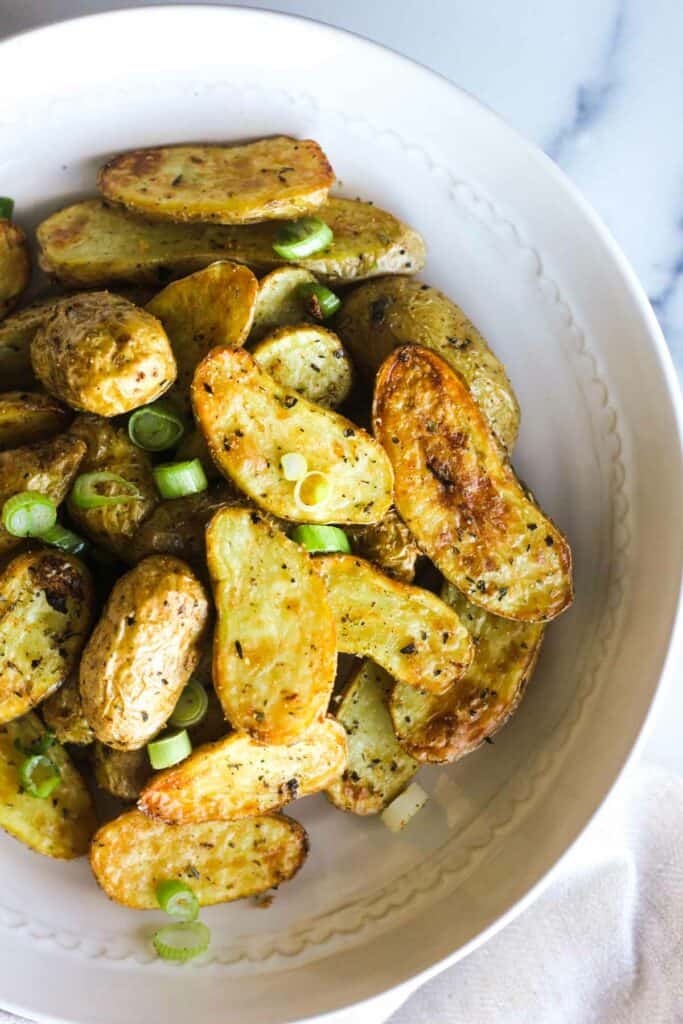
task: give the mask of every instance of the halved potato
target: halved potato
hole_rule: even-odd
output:
[[[246,266],[226,261],[220,261],[169,285],[146,305],[147,310],[160,320],[169,337],[177,364],[177,378],[171,394],[187,413],[191,410],[190,387],[196,366],[212,348],[222,346],[241,346],[247,337],[252,323],[258,283],[253,273]]]
[[[416,567],[420,552],[410,532],[393,507],[378,523],[361,526],[347,527],[346,531],[351,539],[353,551],[365,559],[376,564],[388,575],[408,583],[414,579]]]
[[[67,286],[94,287],[117,281],[161,284],[224,258],[248,265],[259,274],[289,262],[277,256],[272,246],[279,226],[275,221],[243,226],[236,225],[152,223],[143,221],[123,210],[108,206],[99,200],[89,200],[60,210],[41,224],[37,230],[41,267]],[[332,198],[318,213],[334,232],[334,241],[324,250],[296,262],[327,283],[353,281],[390,273],[417,273],[425,263],[425,246],[418,233],[376,206],[355,200]]]
[[[245,730],[261,742],[283,744],[296,740],[326,711],[336,672],[335,625],[323,584],[308,553],[261,517],[256,511],[242,508],[225,508],[216,513],[207,530],[207,559],[218,617],[214,635],[213,679],[215,688],[229,722],[237,729]]]
[[[118,800],[131,802],[137,800],[153,773],[146,747],[133,750],[117,750],[98,741],[94,743],[94,773],[97,786]]]
[[[303,323],[310,318],[307,313],[306,302],[301,296],[301,285],[316,284],[316,278],[312,273],[300,267],[287,265],[273,270],[260,280],[255,306],[253,321],[249,341],[258,341],[278,327]]]
[[[5,219],[0,219],[0,320],[16,305],[20,295],[28,285],[31,268],[28,246],[25,234],[19,226]]]
[[[394,687],[390,702],[390,709],[396,735],[403,748],[420,762],[454,762],[470,753],[500,729],[508,720],[520,703],[538,656],[545,627],[542,623],[515,622],[493,615],[471,603],[451,584],[445,584],[441,595],[456,611],[475,642],[475,657],[466,674],[443,695],[433,695],[399,683]]]
[[[13,391],[0,394],[0,450],[12,449],[47,439],[64,430],[69,426],[73,413],[49,395],[36,392]]]
[[[334,180],[334,173],[323,151],[315,141],[276,136],[241,145],[180,145],[137,150],[114,157],[100,170],[97,185],[106,199],[114,201],[147,218],[180,222],[195,221],[225,224],[246,224],[274,219],[296,218],[314,210],[323,203]]]
[[[36,332],[43,322],[47,313],[54,304],[54,298],[36,302],[0,321],[0,380],[4,388],[20,389],[35,386],[35,378],[31,364],[30,347]]]
[[[443,693],[462,676],[472,661],[473,647],[467,631],[454,611],[430,591],[391,579],[370,563],[352,555],[335,554],[316,557],[315,564],[326,584],[329,600],[337,625],[337,647],[340,652],[371,658],[397,680],[434,693]]]
[[[290,801],[325,789],[345,769],[347,754],[346,732],[341,724],[330,718],[313,724],[299,741],[287,746],[259,744],[246,734],[237,732],[218,742],[201,747],[177,766],[157,774],[143,792],[138,803],[140,810],[169,824],[182,824],[214,820],[235,820],[279,809]]]
[[[60,771],[61,780],[48,799],[41,799],[30,795],[23,790],[20,779],[19,770],[25,756],[21,748],[26,749],[39,740],[46,730],[37,715],[31,713],[0,726],[0,827],[37,853],[56,858],[70,859],[86,855],[97,824],[89,791],[66,751],[59,743],[52,743],[47,754]]]
[[[362,815],[379,813],[404,789],[417,771],[419,763],[405,751],[397,741],[388,708],[388,699],[395,683],[383,669],[366,659],[352,677],[335,712],[335,717],[345,728],[348,739],[348,762],[343,774],[328,787],[326,794],[333,804],[343,810]],[[416,692],[413,687],[407,687],[412,692]]]
[[[128,561],[137,562],[151,554],[169,554],[183,559],[198,571],[205,570],[206,560],[205,529],[213,515],[226,504],[234,504],[236,500],[235,492],[226,481],[221,481],[209,490],[175,499],[162,501],[140,525],[123,555]]]
[[[74,669],[85,642],[92,618],[93,604],[92,586],[89,572],[77,558],[52,549],[43,549],[16,556],[0,575],[0,723],[9,721],[24,714],[64,683]]]
[[[94,837],[91,845],[90,862],[95,878],[110,899],[133,909],[158,909],[157,886],[161,881],[177,879],[189,883],[201,906],[226,902],[262,893],[292,878],[303,864],[308,851],[307,837],[302,825],[283,815],[270,814],[234,822],[205,822],[201,824],[169,826],[134,809],[101,827]]]
[[[313,404],[290,390],[281,386],[262,369],[248,352],[238,349],[216,349],[205,358],[196,371],[192,391],[194,410],[216,466],[257,504],[273,514],[287,520],[317,523],[367,523],[379,521],[391,506],[393,479],[389,460],[379,444],[360,428],[336,413]],[[315,506],[304,506],[296,500],[296,485],[285,479],[281,466],[281,456],[293,452],[305,455],[309,470],[325,474],[329,484],[328,498]]]
[[[253,358],[283,387],[295,391],[310,401],[331,409],[338,407],[349,395],[353,382],[353,367],[348,354],[336,335],[327,329],[315,325],[300,324],[280,328],[262,340],[252,351]]]
[[[501,452],[496,439],[461,377],[435,352],[413,345],[397,349],[384,363],[377,377],[373,412],[375,434],[387,450],[395,469],[395,505],[422,549],[446,577],[474,603],[499,616],[524,621],[545,621],[555,618],[572,603],[571,551],[565,538],[525,492]]]
[[[437,289],[405,276],[392,276],[369,282],[353,290],[345,299],[335,322],[339,334],[351,352],[358,367],[373,377],[382,363],[395,348],[405,344],[417,344],[436,351],[462,377],[493,431],[506,449],[511,450],[518,434],[520,414],[518,402],[503,366],[489,348],[486,341],[460,308]]]
[[[93,741],[94,734],[83,712],[78,679],[78,672],[74,671],[64,683],[41,704],[40,712],[44,722],[55,734],[59,742],[86,745]]]

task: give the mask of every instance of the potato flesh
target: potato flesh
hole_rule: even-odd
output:
[[[467,632],[452,609],[429,591],[389,578],[369,563],[352,555],[323,555],[316,558],[316,565],[327,587],[328,597],[337,626],[337,647],[340,652],[371,658],[395,679],[434,693],[442,693],[466,671],[472,659],[472,645]]]
[[[130,811],[102,827],[93,838],[89,860],[96,879],[110,899],[133,909],[158,909],[156,890],[158,882],[175,879],[190,885],[201,906],[227,902],[261,893],[293,877],[304,862],[307,852],[307,838],[304,829],[296,822],[282,815],[267,815],[235,822],[207,822],[200,824],[169,826],[149,818],[139,811]]]
[[[16,225],[7,220],[0,220],[0,319],[6,315],[15,305],[19,297],[28,284],[30,276],[30,261],[28,247],[24,232]]]
[[[547,621],[562,613],[572,602],[571,552],[564,536],[528,497],[501,453],[496,439],[462,379],[436,353],[416,345],[397,349],[384,363],[377,378],[373,412],[375,434],[387,450],[395,470],[395,501],[398,511],[425,552],[445,576],[474,603],[497,615],[522,621]]]
[[[254,316],[249,341],[258,341],[276,329],[284,326],[300,324],[309,319],[300,290],[303,285],[316,284],[316,277],[308,271],[295,266],[283,266],[272,271],[260,280],[255,305]]]
[[[379,521],[391,506],[393,478],[389,461],[381,446],[360,428],[336,413],[316,405],[276,383],[246,351],[224,348],[213,352],[198,366],[192,389],[194,410],[214,461],[221,471],[257,504],[272,514],[291,521],[318,523],[366,523]],[[294,452],[305,455],[309,471],[325,473],[330,489],[328,500],[306,510],[295,501],[295,485],[284,478],[280,462],[282,455]]]
[[[293,327],[283,327],[263,339],[252,351],[253,358],[283,387],[296,392],[310,401],[331,409],[337,408],[349,395],[353,382],[353,369],[349,356],[336,335],[324,328],[311,325],[300,324]]]
[[[59,743],[71,743],[79,745],[87,745],[93,741],[94,734],[83,712],[78,681],[78,672],[74,671],[67,680],[41,704],[41,714],[44,722],[55,734]]]
[[[235,728],[245,730],[261,742],[283,744],[295,741],[325,712],[333,686],[336,669],[335,625],[324,587],[307,552],[261,518],[258,513],[241,508],[223,509],[216,514],[207,529],[207,558],[217,612],[214,640],[213,676],[215,689],[229,721]]]
[[[16,448],[47,439],[66,429],[72,417],[71,412],[50,396],[36,392],[14,391],[0,394],[0,451]]]

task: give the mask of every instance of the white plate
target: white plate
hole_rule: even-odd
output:
[[[536,675],[519,713],[496,741],[455,767],[423,770],[419,779],[434,798],[402,836],[390,835],[379,822],[339,814],[320,796],[292,808],[310,831],[313,851],[306,866],[266,912],[245,904],[214,908],[204,915],[214,934],[209,962],[178,970],[150,957],[147,937],[158,915],[128,912],[105,901],[83,863],[62,864],[41,859],[5,836],[0,842],[4,881],[0,904],[0,1001],[27,1014],[94,1024],[167,1022],[277,1024],[355,1003],[466,952],[524,904],[586,824],[618,776],[643,726],[670,648],[679,597],[683,545],[680,410],[674,374],[649,304],[607,232],[554,166],[473,99],[425,70],[368,42],[320,25],[266,13],[227,8],[175,7],[122,12],[66,23],[15,38],[0,46],[0,193],[16,196],[19,218],[29,223],[94,187],[96,168],[113,150],[173,141],[238,139],[279,132],[315,137],[328,151],[346,194],[371,198],[422,230],[430,251],[425,277],[454,297],[474,320],[508,366],[524,412],[515,465],[571,540],[576,562],[576,604],[551,630]]]

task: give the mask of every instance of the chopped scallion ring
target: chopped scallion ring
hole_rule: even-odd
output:
[[[297,260],[313,255],[330,245],[333,240],[333,233],[329,226],[318,217],[305,217],[300,220],[282,223],[277,233],[273,245],[274,251],[285,260]]]
[[[173,447],[180,441],[185,431],[184,423],[180,415],[168,401],[160,400],[147,406],[139,408],[133,412],[128,421],[128,433],[131,440],[135,445],[145,450],[155,452],[163,451]]]
[[[80,474],[75,480],[70,497],[76,507],[85,510],[132,502],[141,499],[140,490],[133,484],[114,472],[106,471],[96,471]],[[113,484],[120,489],[122,493],[114,494],[100,494],[98,488],[106,484]]]
[[[14,208],[14,200],[8,197],[0,197],[0,220],[5,219],[10,220],[12,216]]]
[[[185,962],[203,953],[208,949],[210,941],[210,929],[198,920],[193,922],[171,924],[163,927],[156,931],[152,940],[155,950],[162,959],[174,961]]]
[[[297,481],[306,475],[308,468],[307,460],[301,453],[291,452],[283,455],[280,461],[281,466],[285,480],[293,482]]]
[[[382,821],[389,830],[396,833],[403,829],[428,800],[428,795],[418,783],[412,783],[407,789],[388,805],[381,815]]]
[[[9,534],[18,537],[38,537],[56,524],[57,512],[55,503],[48,496],[32,491],[26,491],[13,495],[4,502],[2,510],[2,523]]]
[[[61,780],[61,775],[58,767],[51,759],[44,754],[34,754],[24,760],[19,769],[19,774],[21,785],[24,791],[35,798],[44,799],[50,796]]]
[[[15,739],[14,743],[15,747],[28,757],[34,755],[41,754],[45,754],[50,747],[56,742],[56,735],[51,729],[46,729],[42,734],[30,743],[26,745],[22,744],[19,739]]]
[[[162,498],[167,499],[173,499],[202,492],[208,488],[208,482],[200,460],[196,458],[188,461],[164,464],[154,467],[153,474],[156,485]]]
[[[196,679],[190,679],[180,696],[173,713],[169,720],[169,724],[180,729],[188,728],[197,724],[205,717],[208,707],[208,698],[205,688]]]
[[[292,539],[313,553],[351,553],[351,547],[346,533],[337,526],[300,524],[294,529],[291,535]]]
[[[82,554],[89,546],[87,541],[71,530],[64,527],[61,524],[57,523],[52,527],[40,534],[40,540],[58,548],[63,551],[73,554]]]
[[[317,283],[305,283],[299,286],[298,293],[302,300],[307,313],[318,320],[327,319],[335,314],[341,306],[341,300],[337,295],[324,285]]]
[[[294,501],[304,511],[316,508],[328,500],[331,489],[329,479],[326,474],[316,471],[311,471],[297,481],[294,491]]]
[[[146,745],[152,769],[159,770],[174,766],[189,756],[192,751],[192,745],[187,732],[184,728],[183,730],[169,732]]]
[[[197,919],[199,912],[199,901],[190,887],[182,881],[171,879],[159,883],[156,888],[157,900],[161,909],[171,917],[181,922],[192,922]]]

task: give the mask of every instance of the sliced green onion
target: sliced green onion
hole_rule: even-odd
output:
[[[299,220],[283,223],[277,232],[273,246],[274,251],[283,258],[287,260],[296,260],[310,256],[329,246],[333,240],[333,233],[329,226],[322,220],[316,217],[305,217]]]
[[[154,933],[152,940],[153,945],[157,953],[162,959],[183,962],[187,961],[203,953],[208,949],[210,941],[210,932],[209,927],[198,921],[184,923],[170,924],[161,928]]]
[[[4,502],[2,510],[2,523],[9,534],[18,537],[38,537],[56,524],[57,512],[55,503],[47,496],[37,492],[25,491],[14,495]]]
[[[291,538],[311,552],[318,553],[332,553],[336,552],[345,553],[351,553],[350,543],[345,532],[336,526],[300,524],[291,533]]]
[[[183,691],[169,720],[169,724],[180,729],[188,728],[198,724],[205,717],[208,707],[208,698],[205,688],[196,679],[190,679]]]
[[[173,499],[202,492],[208,488],[208,482],[200,460],[196,458],[188,461],[164,464],[154,467],[153,474],[156,485],[162,498],[167,499]]]
[[[336,313],[341,305],[341,300],[337,295],[324,285],[317,283],[305,283],[299,286],[298,292],[308,313],[316,319],[321,320],[327,319]]]
[[[50,758],[43,754],[34,754],[23,761],[19,769],[19,774],[21,785],[24,791],[35,798],[44,799],[50,796],[61,780],[61,775],[59,769]]]
[[[157,900],[161,909],[171,917],[182,922],[192,922],[197,919],[199,912],[199,902],[195,894],[187,884],[178,880],[171,879],[158,883],[156,890]]]
[[[14,208],[14,200],[8,197],[0,197],[0,220],[5,219],[10,220],[12,216]]]
[[[46,729],[43,733],[29,744],[23,744],[19,739],[15,739],[14,743],[15,747],[27,757],[39,754],[45,754],[56,741],[56,735],[51,729]]]
[[[293,482],[297,481],[306,475],[308,468],[307,460],[301,453],[291,452],[283,455],[280,461],[281,466],[285,480]]]
[[[395,833],[401,831],[426,803],[428,799],[428,795],[420,785],[414,782],[390,804],[384,810],[381,815],[382,821],[389,830]]]
[[[316,471],[311,471],[297,481],[294,491],[294,501],[304,511],[317,507],[326,501],[330,493],[330,482],[326,474]]]
[[[70,497],[76,507],[85,510],[132,502],[141,499],[140,490],[133,484],[114,472],[106,471],[96,471],[78,475],[74,483]],[[98,489],[102,484],[114,484],[121,489],[123,493],[107,495],[99,493]]]
[[[135,445],[145,450],[155,452],[163,451],[176,445],[184,435],[185,427],[182,418],[169,402],[162,399],[145,407],[139,408],[133,412],[128,421],[128,433],[131,440]]]
[[[185,759],[192,751],[192,745],[187,732],[184,728],[183,730],[169,732],[159,737],[146,745],[152,769],[159,770],[171,767]]]
[[[58,548],[63,551],[73,554],[80,554],[86,550],[89,546],[87,541],[71,530],[64,527],[57,522],[54,526],[40,534],[40,540]]]

